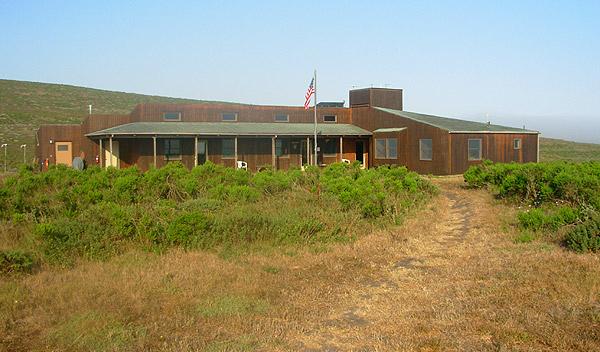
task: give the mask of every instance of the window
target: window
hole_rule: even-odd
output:
[[[513,147],[515,150],[520,149],[521,149],[521,138],[515,138],[513,141]]]
[[[170,160],[181,160],[181,141],[178,139],[165,139],[164,142],[164,150],[165,160],[169,161]]]
[[[289,122],[289,115],[285,114],[276,114],[275,117],[275,122]]]
[[[285,156],[289,156],[290,152],[290,141],[287,139],[276,139],[275,142],[275,152],[276,156],[280,157]]]
[[[336,122],[337,120],[337,116],[333,115],[324,115],[323,117],[323,121],[326,122]]]
[[[432,160],[432,153],[433,155],[432,146],[432,139],[419,139],[419,144],[420,160]]]
[[[482,156],[481,150],[481,146],[482,140],[480,139],[468,139],[468,160],[481,160]]]
[[[69,150],[69,146],[66,144],[61,144],[57,145],[57,151],[62,152],[67,152]]]
[[[163,113],[163,120],[168,121],[181,121],[181,112],[167,112]]]
[[[379,138],[375,140],[375,157],[378,159],[397,159],[397,138]]]
[[[387,158],[390,159],[397,159],[397,139],[395,138],[388,138],[387,140],[386,138],[387,144]]]
[[[233,139],[223,139],[222,142],[222,157],[225,158],[230,158],[235,156],[235,140]]]
[[[222,121],[237,121],[237,113],[222,113]]]
[[[339,140],[337,139],[325,139],[322,147],[323,153],[324,156],[328,157],[337,156]]]

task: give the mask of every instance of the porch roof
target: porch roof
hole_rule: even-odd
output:
[[[89,137],[117,136],[166,135],[212,135],[216,136],[225,135],[245,135],[249,136],[260,135],[273,135],[310,136],[314,134],[314,124],[310,123],[287,123],[283,122],[275,123],[241,122],[133,122],[85,134]],[[372,135],[371,132],[354,125],[349,124],[327,123],[322,123],[317,125],[317,133],[321,135],[344,136],[363,136]]]

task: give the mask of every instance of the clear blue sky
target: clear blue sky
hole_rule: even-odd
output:
[[[490,121],[541,130],[545,135],[600,143],[600,1],[381,1],[296,1],[292,2],[274,1],[50,1],[0,0],[0,78],[71,84],[113,90],[180,97],[266,104],[300,105],[314,67],[318,70],[320,100],[346,100],[351,87],[382,86],[405,88],[405,110],[484,121],[488,113]]]

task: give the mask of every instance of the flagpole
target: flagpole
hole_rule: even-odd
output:
[[[315,165],[318,165],[318,157],[317,153],[318,149],[317,144],[317,81],[316,68],[314,71],[314,161]]]

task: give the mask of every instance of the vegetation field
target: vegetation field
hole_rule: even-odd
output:
[[[461,177],[443,177],[426,180],[403,169],[362,170],[337,164],[321,171],[266,172],[253,175],[208,164],[189,172],[175,164],[143,174],[133,170],[90,170],[81,173],[59,167],[41,175],[24,170],[17,178],[7,178],[2,186],[2,216],[0,240],[4,260],[0,277],[0,350],[12,351],[170,351],[193,350],[216,351],[323,351],[327,350],[486,351],[591,351],[600,349],[600,259],[596,253],[569,251],[561,241],[549,241],[541,236],[529,242],[520,241],[519,196],[496,199],[485,189],[466,187]],[[95,237],[88,236],[81,228],[87,228]]]
[[[544,162],[559,161],[572,161],[576,162],[593,161],[600,161],[600,144],[586,143],[580,143],[558,139],[546,138],[541,137],[540,140],[540,161]]]
[[[334,164],[322,170],[310,167],[306,170],[249,172],[206,163],[189,171],[180,163],[172,163],[165,167],[143,173],[132,167],[125,170],[92,168],[81,172],[65,167],[55,167],[45,173],[35,173],[24,167],[17,176],[7,178],[0,190],[0,208],[4,224],[3,245],[13,247],[5,250],[2,272],[32,270],[34,264],[72,266],[79,260],[102,260],[134,248],[160,252],[175,246],[188,249],[218,249],[226,254],[250,246],[321,245],[334,242],[350,242],[358,235],[380,226],[400,223],[406,212],[428,198],[434,191],[434,187],[420,176],[403,168],[360,169],[358,165]]]
[[[515,202],[525,209],[519,212],[517,218],[522,233],[519,240],[527,242],[541,236],[561,242],[569,248],[576,251],[600,251],[600,163],[596,162],[573,163],[565,162],[514,164],[496,164],[489,162],[468,169],[464,176],[466,183],[473,187],[487,186],[499,197]]]

